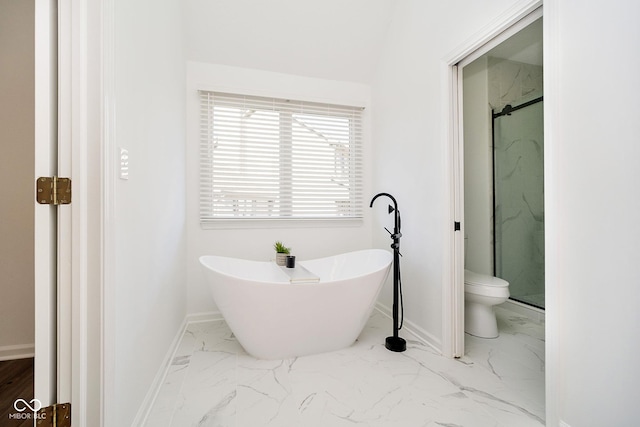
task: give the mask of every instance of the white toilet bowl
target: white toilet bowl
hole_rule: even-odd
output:
[[[498,330],[496,318],[493,306],[505,302],[509,296],[509,283],[502,279],[465,270],[465,332],[481,338],[496,338],[498,335]]]

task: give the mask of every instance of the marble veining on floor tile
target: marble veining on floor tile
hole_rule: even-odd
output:
[[[357,341],[350,347],[339,351],[283,360],[258,360],[248,355],[237,342],[224,321],[191,324],[184,335],[145,426],[161,427],[214,426],[224,427],[261,426],[295,427],[384,426],[523,427],[544,425],[544,325],[536,323],[507,310],[497,307],[501,335],[498,339],[484,340],[466,335],[466,355],[459,359],[446,359],[404,330],[400,334],[407,339],[407,351],[403,353],[388,352],[383,345],[392,321],[375,310]]]

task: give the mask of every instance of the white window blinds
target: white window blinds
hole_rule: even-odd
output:
[[[221,219],[357,219],[362,217],[362,171],[361,122],[362,108],[204,91],[200,91],[200,218],[202,223]]]

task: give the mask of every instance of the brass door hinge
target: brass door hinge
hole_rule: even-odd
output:
[[[58,205],[71,203],[72,190],[71,189],[71,178],[62,178],[54,176],[55,177],[41,177],[36,180],[36,199],[39,204],[49,204]]]
[[[37,415],[37,420],[36,427],[71,427],[71,403],[65,403],[63,404],[56,404],[40,409]]]

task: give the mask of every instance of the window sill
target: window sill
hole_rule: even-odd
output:
[[[219,229],[260,229],[283,228],[321,228],[358,227],[362,226],[363,222],[363,218],[339,219],[253,219],[246,218],[242,219],[226,219],[204,220],[200,220],[200,226],[202,230]]]

